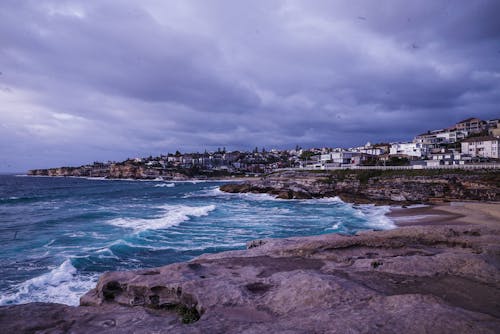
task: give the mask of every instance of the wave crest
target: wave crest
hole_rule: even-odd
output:
[[[124,228],[130,228],[138,232],[148,230],[163,229],[178,225],[183,222],[191,219],[191,217],[198,217],[207,216],[210,212],[215,210],[216,206],[212,205],[197,207],[182,205],[166,205],[159,207],[165,211],[165,215],[156,218],[148,219],[118,218],[106,222],[112,225]]]
[[[77,270],[68,258],[59,266],[49,272],[33,278],[19,284],[15,286],[12,292],[6,293],[0,297],[0,305],[18,304],[32,302],[47,302],[60,303],[74,306],[79,305],[79,297],[95,286],[98,275],[88,276],[77,275]]]
[[[159,184],[155,184],[154,187],[165,187],[170,188],[175,187],[175,184],[173,183],[157,183]]]

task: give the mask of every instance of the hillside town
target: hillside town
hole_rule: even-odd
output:
[[[327,169],[393,166],[433,167],[495,162],[499,162],[500,134],[500,119],[489,120],[485,121],[477,118],[468,118],[444,129],[431,130],[415,136],[412,141],[402,142],[367,144],[359,147],[343,148],[316,148],[304,149],[298,146],[293,149],[284,150],[257,148],[250,152],[230,151],[220,147],[216,152],[186,153],[177,152],[155,157],[128,159],[122,162],[96,162],[92,164],[78,167],[66,167],[34,170],[30,171],[30,175],[102,177],[118,178],[169,179],[208,178],[234,176],[254,176],[282,169]]]

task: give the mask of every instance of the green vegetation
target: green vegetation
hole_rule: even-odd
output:
[[[390,157],[390,158],[386,163],[387,166],[409,166],[410,164],[410,163],[408,158],[396,157]]]
[[[312,156],[317,155],[314,152],[310,151],[303,151],[303,152],[300,157],[301,160],[310,160]]]
[[[197,307],[187,307],[186,305],[180,304],[170,304],[168,305],[162,305],[161,307],[166,310],[174,311],[175,312],[180,316],[182,323],[186,324],[190,324],[195,322],[199,320],[200,319],[200,315],[196,308]]]
[[[431,177],[461,175],[472,175],[477,176],[478,174],[482,175],[482,179],[493,184],[500,185],[500,173],[494,170],[482,169],[478,170],[452,169],[415,169],[393,170],[385,170],[365,169],[361,170],[347,169],[341,170],[331,170],[327,171],[323,170],[311,171],[302,171],[306,173],[322,174],[326,177],[319,181],[330,185],[335,182],[341,182],[349,179],[358,180],[362,184],[368,183],[370,179],[377,178],[411,177]],[[296,172],[301,174],[301,171]]]

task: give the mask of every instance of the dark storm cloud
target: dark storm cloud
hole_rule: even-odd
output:
[[[408,140],[418,133],[434,128],[446,127],[463,118],[474,116],[486,119],[499,117],[500,75],[500,22],[496,16],[500,9],[499,1],[313,1],[209,1],[64,1],[60,0],[16,1],[7,0],[0,3],[0,153],[5,159],[0,165],[0,170],[22,170],[30,167],[68,164],[162,153],[178,149],[200,151],[222,146],[232,149],[250,149],[254,147],[333,146],[359,145],[367,141]]]

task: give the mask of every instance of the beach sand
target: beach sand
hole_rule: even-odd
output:
[[[407,226],[426,225],[466,225],[471,224],[496,225],[500,224],[500,202],[451,202],[449,203],[419,207],[401,208],[393,208],[388,215],[399,227]]]

